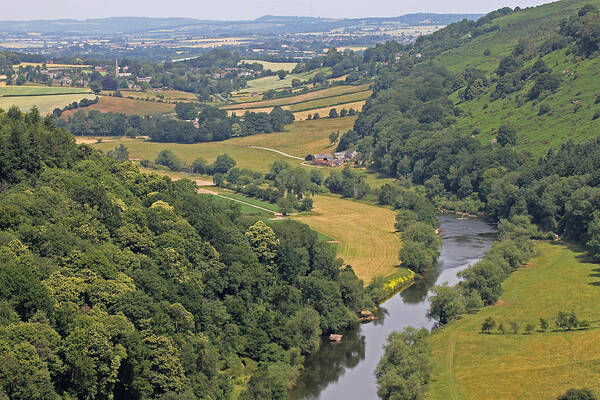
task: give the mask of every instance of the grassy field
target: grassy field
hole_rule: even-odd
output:
[[[467,316],[449,325],[431,337],[430,341],[434,351],[434,370],[429,399],[521,399],[525,400],[553,399],[571,387],[586,387],[600,394],[600,380],[597,375],[600,368],[600,330],[598,324],[600,317],[600,264],[591,262],[579,247],[543,242],[536,245],[536,256],[531,263],[512,274],[503,284],[504,292],[498,305],[486,308],[477,314]],[[485,335],[478,333],[484,318],[493,317],[497,323],[503,322],[507,329],[510,321],[517,321],[521,327],[528,323],[536,324],[539,330],[539,317],[547,318],[552,325],[548,332],[537,332],[530,334],[514,333]],[[560,311],[574,311],[579,318],[592,321],[592,329],[568,332],[554,331],[553,318]]]
[[[337,86],[315,91],[304,93],[289,97],[268,100],[230,105],[221,108],[228,110],[241,109],[250,109],[254,108],[279,106],[295,104],[317,99],[339,96],[345,94],[366,91],[368,90],[370,85],[366,84],[365,85],[349,86]]]
[[[153,99],[157,100],[162,98],[158,96],[163,96],[164,100],[169,101],[197,101],[197,97],[196,94],[182,91],[175,90],[153,91],[149,91],[145,92],[129,90],[120,90],[124,97],[132,97],[143,100],[148,99]]]
[[[90,90],[85,88],[69,87],[60,87],[38,86],[14,86],[4,86],[0,87],[0,96],[36,96],[47,95],[70,94],[90,93]]]
[[[323,72],[327,74],[330,70],[329,68],[323,68],[321,69],[299,74],[289,74],[283,79],[279,79],[278,75],[260,78],[248,81],[248,88],[246,88],[242,91],[249,92],[247,91],[265,92],[271,89],[280,89],[290,87],[293,79],[300,79],[304,81],[310,79],[319,72]]]
[[[270,210],[276,213],[280,212],[280,209],[278,205],[267,202],[240,194],[224,188],[216,187],[210,187],[210,190],[220,194],[222,196],[232,199],[241,201],[260,207]]]
[[[247,59],[240,62],[245,63],[251,64],[256,63],[263,65],[264,70],[268,70],[275,71],[283,70],[289,72],[290,72],[296,67],[297,63],[293,62],[291,63],[275,62],[271,62],[259,60],[249,60]]]
[[[27,111],[36,105],[41,114],[44,115],[51,113],[56,108],[62,108],[74,102],[78,102],[85,98],[92,100],[96,97],[94,94],[62,94],[60,95],[28,96],[18,97],[0,97],[0,108],[7,109],[14,105],[18,107],[23,111]]]
[[[252,169],[263,173],[268,171],[270,165],[277,161],[284,161],[296,166],[302,162],[271,151],[247,147],[252,146],[270,148],[294,156],[303,158],[310,153],[334,152],[335,147],[329,144],[328,135],[333,131],[344,132],[352,127],[357,117],[346,117],[333,119],[325,118],[308,121],[295,121],[285,132],[256,135],[246,137],[234,138],[221,142],[215,142],[191,144],[161,143],[148,142],[141,139],[134,140],[127,138],[103,138],[103,143],[98,143],[95,137],[77,137],[79,143],[87,143],[106,152],[123,143],[128,149],[131,158],[154,160],[160,151],[167,149],[172,150],[177,156],[190,163],[198,157],[202,157],[210,163],[214,161],[218,155],[226,153],[233,157],[237,162],[238,167]],[[375,188],[394,181],[394,179],[382,177],[377,173],[360,170],[365,176],[368,183]],[[318,169],[327,177],[334,169],[322,167]],[[304,166],[308,170],[318,167]]]
[[[198,157],[202,157],[210,163],[214,162],[217,156],[226,153],[233,157],[237,162],[237,166],[241,168],[249,168],[263,173],[268,171],[268,166],[278,160],[292,161],[291,159],[273,152],[233,145],[227,142],[217,142],[190,144],[162,143],[157,143],[147,142],[143,140],[125,140],[127,139],[103,143],[93,144],[94,147],[106,151],[111,150],[122,143],[127,147],[131,158],[155,160],[159,152],[166,149],[171,150],[180,158],[190,163]]]
[[[345,132],[353,127],[356,117],[346,117],[331,119],[327,118],[307,121],[296,121],[284,132],[273,134],[262,134],[231,139],[226,142],[240,146],[252,146],[272,148],[297,157],[304,157],[308,154],[313,153],[325,153],[334,151],[335,146],[330,145],[328,137],[331,132],[336,131]]]
[[[314,206],[313,211],[310,215],[293,217],[294,219],[307,224],[316,231],[339,241],[338,250],[338,255],[344,259],[346,263],[352,266],[358,277],[368,283],[374,276],[390,276],[399,270],[399,258],[398,254],[401,247],[401,240],[394,227],[396,213],[392,210],[363,203],[339,198],[333,196],[317,195],[314,199]]]
[[[118,112],[130,115],[143,115],[160,114],[173,112],[175,106],[171,104],[154,102],[124,98],[116,97],[102,96],[97,104],[85,108],[84,111],[96,110],[102,112]],[[63,116],[66,117],[79,110],[71,110],[64,113]]]

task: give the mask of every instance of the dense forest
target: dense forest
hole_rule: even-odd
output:
[[[14,399],[96,398],[228,399],[233,390],[244,389],[241,399],[284,399],[302,364],[303,356],[316,350],[320,334],[342,330],[358,321],[355,311],[373,305],[350,267],[343,268],[331,245],[321,241],[307,226],[291,221],[267,223],[240,215],[239,207],[207,195],[197,195],[191,181],[174,181],[162,176],[141,174],[133,163],[106,157],[85,145],[76,146],[73,136],[53,125],[53,118],[41,118],[35,110],[25,114],[14,107],[0,115],[0,397]]]
[[[186,114],[177,114],[185,120],[159,116],[151,116],[143,117],[136,115],[129,116],[122,113],[104,113],[94,110],[88,112],[81,110],[66,118],[57,120],[57,125],[67,130],[77,136],[89,135],[96,136],[148,136],[151,141],[160,142],[195,143],[200,142],[221,141],[234,137],[283,131],[285,127],[294,121],[293,113],[280,107],[275,107],[269,113],[261,112],[257,113],[247,112],[242,117],[228,116],[226,111],[210,106],[192,107],[191,111],[185,110]],[[195,120],[196,124],[186,119]]]

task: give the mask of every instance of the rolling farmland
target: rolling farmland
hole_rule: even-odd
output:
[[[174,111],[174,104],[154,102],[116,97],[102,96],[97,104],[85,108],[84,111],[96,110],[102,112],[118,112],[130,115],[147,115],[168,113]],[[64,113],[63,116],[66,117],[79,110],[71,110]]]
[[[27,111],[36,105],[41,115],[45,115],[51,113],[56,108],[62,108],[74,102],[78,102],[85,98],[92,100],[96,97],[95,95],[90,93],[91,94],[66,94],[52,95],[32,96],[10,97],[0,97],[0,108],[7,109],[13,105],[19,107],[22,111]]]

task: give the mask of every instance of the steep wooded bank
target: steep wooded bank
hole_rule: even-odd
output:
[[[196,194],[194,183],[141,174],[135,164],[110,159],[84,145],[76,147],[73,137],[33,111],[25,114],[14,108],[0,115],[0,397],[17,399],[100,398],[202,398],[225,399],[242,390],[241,398],[284,398],[302,365],[304,355],[313,352],[322,333],[342,330],[357,321],[356,310],[373,305],[351,269],[341,269],[334,250],[305,225],[291,221],[268,224],[240,215],[239,206],[217,202],[212,196]]]

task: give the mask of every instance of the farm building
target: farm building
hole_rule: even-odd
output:
[[[358,153],[354,150],[346,150],[348,151],[338,152],[334,153],[335,159],[341,160],[345,162],[354,159]]]
[[[348,151],[346,152],[335,153],[335,155],[328,154],[310,154],[305,157],[305,161],[311,161],[313,165],[319,165],[335,167],[343,165],[345,162],[350,160],[355,157],[357,153],[354,151]]]

